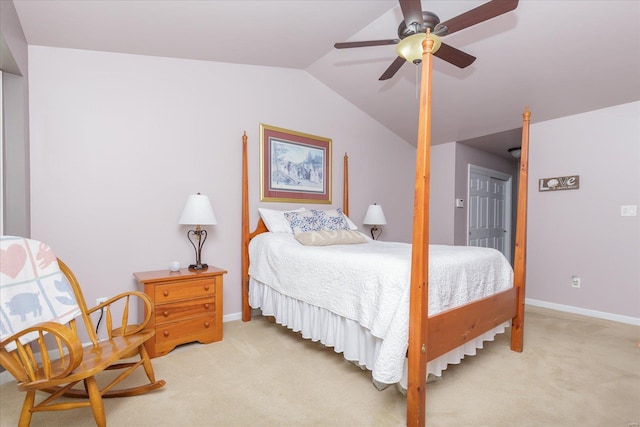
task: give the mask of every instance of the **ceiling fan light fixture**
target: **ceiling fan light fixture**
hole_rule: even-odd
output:
[[[412,63],[416,64],[422,62],[423,52],[422,42],[426,39],[426,33],[417,33],[403,39],[397,44],[396,49],[397,55]],[[437,52],[441,44],[440,38],[432,33],[428,36],[434,41],[432,52],[433,53]]]

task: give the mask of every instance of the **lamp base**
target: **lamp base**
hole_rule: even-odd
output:
[[[192,264],[187,267],[191,270],[203,270],[208,268],[208,265],[206,264]]]
[[[380,236],[382,231],[380,228],[374,225],[371,229],[371,235],[373,240],[377,240]],[[375,234],[376,232],[377,234],[377,235]]]

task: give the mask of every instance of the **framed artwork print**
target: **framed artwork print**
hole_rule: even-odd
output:
[[[264,124],[260,124],[260,155],[261,201],[280,202],[315,203],[331,203],[331,139],[271,126]]]

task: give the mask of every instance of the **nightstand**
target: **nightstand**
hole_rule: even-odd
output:
[[[228,272],[210,265],[206,270],[197,270],[182,269],[176,272],[165,270],[135,273],[134,276],[143,288],[145,293],[151,298],[155,313],[149,324],[148,328],[155,329],[155,336],[146,342],[145,346],[150,356],[155,357],[161,356],[174,349],[177,345],[197,341],[203,343],[209,343],[222,340],[223,336],[222,316],[223,312],[223,275]]]

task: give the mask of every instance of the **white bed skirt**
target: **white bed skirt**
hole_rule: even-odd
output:
[[[296,332],[300,332],[303,338],[318,342],[329,347],[333,347],[335,352],[342,353],[345,359],[354,363],[365,369],[372,370],[382,340],[374,336],[365,328],[355,321],[341,317],[326,310],[278,293],[268,286],[251,278],[249,289],[249,303],[252,308],[261,310],[264,316],[273,316],[276,322]],[[492,341],[497,333],[503,333],[509,325],[508,321],[457,348],[429,362],[427,366],[427,373],[439,377],[449,364],[458,364],[467,355],[475,355],[477,349],[482,349],[484,341]],[[398,385],[401,389],[406,389],[407,379],[407,361],[405,357],[402,379]],[[379,388],[385,388],[386,384],[375,384]]]

